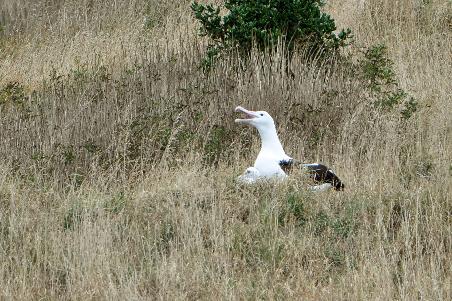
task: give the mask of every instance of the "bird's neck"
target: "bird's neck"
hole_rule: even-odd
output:
[[[282,158],[287,156],[285,153],[277,134],[275,126],[274,125],[272,126],[260,129],[258,128],[261,140],[261,153],[271,154],[275,156],[276,157],[280,157]]]

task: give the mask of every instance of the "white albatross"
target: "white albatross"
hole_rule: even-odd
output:
[[[259,180],[264,179],[280,178],[283,179],[288,175],[295,165],[299,165],[306,170],[317,185],[311,186],[308,190],[315,191],[324,191],[333,188],[336,190],[344,190],[344,185],[340,179],[335,175],[333,171],[324,165],[319,163],[303,164],[296,161],[285,153],[277,134],[276,127],[273,119],[266,111],[250,111],[238,105],[234,111],[245,114],[245,118],[241,119],[236,119],[234,122],[253,126],[258,130],[261,140],[261,149],[254,163],[254,166],[246,169],[245,173],[238,178],[239,182],[248,184],[252,184]]]

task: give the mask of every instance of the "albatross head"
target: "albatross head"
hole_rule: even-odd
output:
[[[248,167],[244,173],[240,176],[238,177],[238,181],[241,183],[248,184],[252,184],[259,180],[260,174],[259,170],[257,168],[253,167]]]
[[[275,126],[273,118],[266,112],[264,111],[250,111],[240,106],[239,106],[235,108],[235,112],[239,112],[245,114],[245,118],[241,119],[235,119],[235,122],[254,126],[255,127],[259,130],[263,130],[267,128],[274,128]]]
[[[274,121],[272,117],[266,111],[250,111],[239,106],[234,109],[237,112],[245,114],[245,119],[236,119],[235,122],[254,126],[258,130],[261,140],[261,149],[253,166],[259,171],[261,177],[272,177],[276,175],[286,175],[278,163],[282,160],[290,160],[291,158],[285,154],[284,150],[278,137]]]

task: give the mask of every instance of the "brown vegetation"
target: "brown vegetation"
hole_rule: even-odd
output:
[[[450,300],[451,197],[452,193],[451,6],[447,1],[331,0],[327,7],[339,27],[351,27],[356,41],[346,52],[357,60],[355,66],[329,61],[308,66],[301,49],[290,63],[293,78],[284,72],[284,56],[270,60],[267,54],[253,53],[245,70],[238,69],[233,55],[220,61],[208,76],[199,67],[207,42],[196,35],[197,26],[188,8],[191,1],[8,0],[0,2],[0,259],[0,299],[264,299],[351,300],[361,299]],[[274,118],[287,153],[304,161],[322,161],[332,166],[347,184],[346,192],[312,195],[295,180],[276,186],[241,187],[235,183],[236,176],[252,163],[260,144],[253,129],[235,126],[233,108],[238,104],[254,109],[267,110]],[[399,108],[386,112],[375,107],[356,66],[363,57],[363,49],[381,42],[387,45],[400,86],[418,101],[418,110],[410,119],[402,119]]]

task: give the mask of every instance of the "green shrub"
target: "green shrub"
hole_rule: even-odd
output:
[[[417,110],[417,101],[402,89],[400,88],[394,68],[394,64],[388,55],[387,48],[384,44],[380,44],[367,48],[364,52],[364,57],[360,62],[359,66],[361,70],[363,81],[366,83],[366,87],[375,106],[384,111],[392,111],[398,107],[402,119],[409,119]]]
[[[348,29],[341,31],[337,36],[334,32],[336,28],[334,20],[327,14],[320,11],[325,2],[317,0],[226,0],[224,6],[229,11],[225,16],[220,15],[221,8],[210,5],[205,5],[194,2],[191,7],[197,20],[201,23],[201,35],[210,37],[212,41],[208,48],[205,64],[208,68],[214,59],[223,49],[236,49],[242,54],[248,54],[254,45],[260,50],[275,46],[281,39],[284,43],[290,54],[296,44],[308,47],[310,51],[315,53],[333,50],[345,45],[352,32]]]
[[[376,93],[379,92],[384,92],[384,90],[397,84],[395,73],[393,69],[393,62],[389,59],[387,51],[387,47],[383,44],[372,46],[364,51],[364,58],[361,62],[361,67],[364,78],[367,83],[367,88],[371,91]]]

